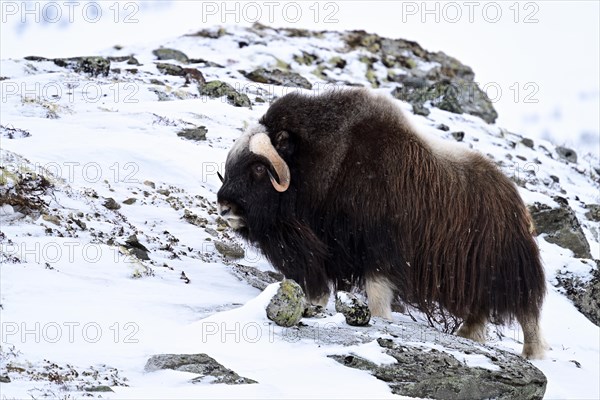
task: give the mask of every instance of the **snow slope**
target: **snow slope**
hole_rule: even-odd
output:
[[[56,66],[50,61],[1,60],[3,83],[0,125],[30,132],[30,137],[0,137],[3,174],[27,169],[53,181],[57,189],[45,196],[56,219],[20,217],[11,206],[1,208],[2,251],[21,260],[17,263],[3,262],[1,269],[2,348],[0,372],[7,370],[12,382],[0,384],[2,398],[80,397],[87,386],[110,385],[115,393],[101,393],[102,398],[394,398],[388,386],[367,373],[346,368],[325,356],[339,351],[339,347],[322,345],[317,339],[290,340],[290,331],[270,325],[263,310],[274,287],[261,293],[230,274],[230,263],[215,250],[214,240],[237,241],[215,214],[216,193],[220,184],[215,171],[222,170],[227,151],[245,126],[257,120],[268,109],[268,101],[290,89],[268,85],[250,84],[237,70],[276,65],[280,59],[302,72],[291,56],[306,48],[330,56],[339,45],[333,34],[320,39],[300,38],[272,41],[265,46],[239,49],[237,42],[254,34],[242,28],[230,28],[231,35],[215,40],[197,37],[181,37],[120,49],[107,49],[102,55],[135,55],[142,66],[113,63],[122,72],[94,78]],[[526,202],[552,202],[551,196],[562,192],[583,222],[583,203],[599,203],[597,158],[582,159],[577,165],[559,160],[551,143],[537,140],[534,150],[520,144],[521,137],[470,116],[433,109],[429,117],[410,116],[421,130],[453,142],[450,132],[464,131],[464,141],[455,145],[472,147],[496,159],[506,173],[525,181],[521,192]],[[587,320],[552,284],[557,270],[568,269],[586,277],[593,264],[572,257],[571,252],[539,239],[548,278],[548,294],[541,323],[551,348],[546,360],[532,362],[548,376],[547,398],[600,399],[600,329]],[[223,100],[198,96],[197,88],[180,77],[163,75],[157,71],[152,50],[161,46],[177,48],[191,57],[199,57],[227,66],[200,68],[207,80],[220,79],[246,91],[253,103],[252,108],[235,108]],[[155,353],[207,353],[235,372],[260,383],[234,386],[189,383],[192,374],[172,371],[144,373],[144,362]],[[520,353],[522,334],[518,325],[491,331],[493,346]],[[206,141],[194,142],[177,137],[178,130],[193,125],[205,125],[208,130]],[[132,234],[149,250],[150,260],[142,261],[132,257],[124,244]],[[377,362],[389,362],[378,347],[367,343],[352,350]],[[239,262],[269,271],[270,265],[255,250],[246,248],[246,257]],[[357,59],[348,59],[347,79],[367,85]],[[596,225],[584,221],[584,231],[597,258],[600,251]],[[345,323],[339,314],[318,322],[328,327]],[[103,206],[106,198],[113,198],[122,208],[112,211]],[[205,219],[192,225],[185,212]],[[172,101],[158,101],[157,90],[171,97]],[[307,72],[302,74],[317,85],[320,80]],[[435,129],[440,123],[449,126],[450,133]],[[255,103],[257,95],[267,99],[267,103]],[[121,203],[130,197],[137,200],[131,205]],[[397,102],[410,114],[411,105]],[[560,178],[560,185],[552,183],[551,175]],[[405,317],[395,313],[396,324]]]

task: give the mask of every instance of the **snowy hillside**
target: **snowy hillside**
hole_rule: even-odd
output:
[[[600,330],[597,325],[599,267],[591,258],[599,259],[600,161],[544,141],[527,139],[527,132],[512,133],[494,124],[495,111],[473,84],[473,71],[445,54],[429,53],[413,42],[389,41],[366,34],[256,28],[216,28],[191,35],[129,47],[116,46],[92,58],[0,60],[0,164],[0,306],[2,330],[0,361],[1,398],[310,398],[397,398],[389,384],[367,372],[341,365],[333,356],[352,354],[382,366],[397,362],[376,342],[391,331],[406,328],[432,333],[423,316],[394,313],[394,322],[374,320],[368,331],[348,326],[330,301],[324,318],[304,318],[300,327],[284,328],[271,324],[263,311],[276,286],[269,286],[263,293],[252,280],[272,276],[270,265],[258,252],[239,240],[216,213],[217,171],[223,171],[227,152],[243,129],[260,118],[273,99],[294,90],[318,93],[332,86],[361,85],[394,97],[419,129],[460,146],[471,147],[491,157],[519,186],[522,197],[539,215],[538,240],[547,274],[548,290],[541,324],[551,349],[544,360],[531,362],[547,377],[545,398],[600,399]],[[450,354],[463,366],[495,370],[488,353],[495,349],[518,355],[522,346],[522,332],[518,326],[488,327],[489,347],[480,346],[477,355],[451,349],[448,337],[434,334],[421,347]],[[149,373],[147,362],[153,354],[206,354],[231,371],[236,385],[222,384],[215,372],[203,374],[166,369]],[[560,209],[570,216],[568,227],[543,226],[545,212]],[[259,278],[248,277],[240,265],[252,267]]]

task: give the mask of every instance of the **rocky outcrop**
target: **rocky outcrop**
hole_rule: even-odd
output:
[[[216,80],[207,82],[199,86],[200,95],[205,95],[211,98],[219,98],[225,96],[229,104],[238,107],[251,107],[251,103],[250,100],[246,94],[240,93],[227,83]]]
[[[567,199],[558,196],[552,198],[559,204],[559,208],[552,208],[548,205],[537,203],[530,207],[530,211],[538,234],[545,234],[545,240],[549,242],[571,250],[574,253],[575,257],[592,259],[590,248],[580,223],[573,210],[569,205]]]
[[[566,296],[571,299],[578,310],[597,326],[600,326],[600,261],[595,259],[595,264],[591,269],[590,273],[591,277],[587,282],[578,276],[567,271],[560,272],[556,278],[557,286],[563,289]]]
[[[271,69],[260,68],[244,74],[249,80],[260,83],[272,84],[280,86],[297,88],[312,89],[312,85],[308,80],[297,73],[278,69]]]
[[[191,379],[192,383],[226,384],[233,385],[258,383],[251,379],[239,376],[238,374],[219,363],[211,357],[203,353],[198,354],[162,354],[152,356],[147,362],[145,368],[145,372],[152,372],[167,369],[198,374],[198,377]]]
[[[402,70],[402,74],[388,74],[388,80],[400,83],[392,92],[395,97],[404,101],[410,102],[418,113],[422,115],[429,114],[423,109],[426,104],[454,113],[460,114],[465,113],[479,117],[488,123],[494,123],[498,115],[489,99],[474,80],[475,76],[471,68],[442,52],[429,52],[422,48],[418,43],[402,39],[389,39],[362,31],[345,32],[344,38],[349,50],[360,48],[368,50],[376,56],[368,62],[371,66],[375,62],[379,61],[391,71]],[[426,70],[422,69],[418,66],[424,63],[437,63],[436,67]]]
[[[238,264],[231,265],[231,272],[241,280],[246,281],[249,285],[262,291],[269,285],[276,282],[282,281],[284,277],[281,273],[272,271],[262,271],[254,267]]]
[[[403,344],[401,340],[378,338],[377,342],[384,352],[395,359],[397,363],[379,365],[354,355],[335,355],[331,357],[346,366],[367,371],[377,378],[387,383],[394,394],[420,398],[457,400],[468,399],[543,399],[547,380],[543,373],[528,362],[515,355],[496,351],[492,353],[486,349],[457,343],[441,349],[429,348]],[[482,366],[475,366],[478,362]]]

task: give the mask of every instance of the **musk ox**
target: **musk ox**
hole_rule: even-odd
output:
[[[331,288],[347,290],[355,286],[364,287],[372,315],[391,319],[391,302],[396,297],[423,310],[430,310],[433,304],[464,320],[457,334],[479,341],[485,341],[485,322],[501,323],[518,320],[524,332],[523,356],[541,359],[545,350],[539,327],[540,311],[545,293],[545,280],[529,214],[514,184],[480,154],[445,142],[428,138],[413,128],[394,101],[362,89],[333,90],[320,95],[289,94],[275,101],[257,125],[238,138],[227,156],[223,184],[218,193],[219,213],[245,239],[257,245],[275,267],[287,277],[300,283],[313,304],[326,304]]]

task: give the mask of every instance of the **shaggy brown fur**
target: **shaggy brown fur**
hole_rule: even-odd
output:
[[[259,246],[275,266],[288,277],[299,281],[313,300],[329,292],[329,281],[337,288],[367,284],[367,296],[388,299],[386,285],[404,301],[427,312],[438,306],[467,321],[461,333],[478,332],[487,319],[499,323],[514,320],[529,321],[525,340],[541,340],[537,323],[545,292],[545,280],[537,246],[530,230],[531,220],[514,184],[483,156],[467,150],[451,151],[433,144],[414,129],[391,99],[372,95],[364,90],[332,91],[320,96],[287,95],[273,103],[259,123],[291,170],[291,185],[285,193],[276,193],[266,178],[249,174],[252,165],[263,163],[270,169],[268,161],[239,148],[228,158],[224,185],[219,192],[219,201],[234,205],[236,216],[244,220],[242,235]],[[373,312],[389,318],[391,310],[378,305]]]

